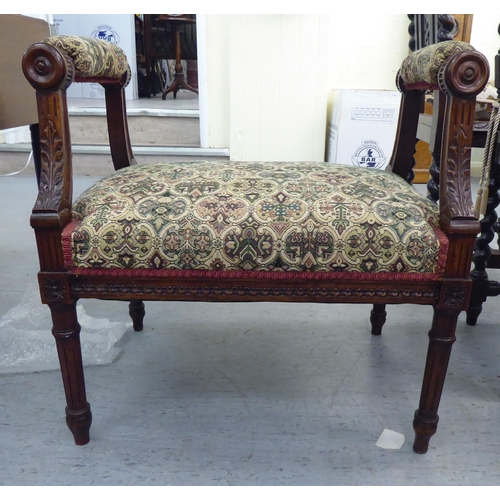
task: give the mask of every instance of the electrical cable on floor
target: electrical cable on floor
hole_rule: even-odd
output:
[[[11,176],[16,175],[23,172],[29,166],[31,159],[33,155],[33,151],[31,151],[29,155],[28,160],[25,166],[20,170],[16,172],[13,172],[5,174],[0,174],[0,176]]]

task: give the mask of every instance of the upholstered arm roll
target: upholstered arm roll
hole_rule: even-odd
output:
[[[128,62],[124,51],[118,46],[112,43],[88,37],[84,37],[69,35],[63,35],[48,37],[44,42],[56,48],[65,53],[72,59],[75,70],[75,81],[110,79],[120,79],[128,69]]]
[[[400,71],[400,76],[406,85],[412,85],[422,83],[426,83],[432,86],[438,85],[438,77],[440,68],[452,57],[458,53],[475,49],[470,44],[459,41],[446,41],[430,45],[412,53],[403,61]]]

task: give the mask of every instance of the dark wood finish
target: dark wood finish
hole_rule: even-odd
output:
[[[129,74],[125,76],[120,83],[110,84],[104,84],[106,108],[110,112],[107,112],[108,133],[113,164],[116,170],[135,164],[137,164],[132,151],[127,120],[125,95],[122,89],[128,82]]]
[[[401,177],[411,182],[413,175],[413,170],[415,163],[414,157],[417,131],[422,99],[424,94],[424,90],[414,90],[407,92],[403,91],[402,82],[397,82],[399,90],[403,92],[399,117],[399,124],[405,123],[404,127],[398,126],[396,133],[395,144],[392,156],[387,169],[392,171]]]
[[[428,143],[421,139],[417,141],[415,149],[416,151],[414,156],[415,162],[414,172],[415,176],[413,182],[415,184],[427,184],[430,178],[429,168],[428,167],[432,162],[432,156],[430,152]],[[429,127],[431,126],[433,113],[432,105],[426,101],[424,104],[424,113],[419,120],[419,130],[417,133],[418,137],[422,138],[420,128],[428,124],[423,121],[429,119]],[[428,137],[430,138],[431,134],[429,129]]]
[[[490,280],[486,268],[500,269],[500,249],[491,249],[490,244],[496,236],[500,242],[500,227],[497,222],[498,218],[496,210],[500,202],[500,145],[497,138],[493,152],[488,189],[488,196],[485,214],[480,221],[480,233],[476,240],[473,258],[473,267],[471,274],[473,284],[471,296],[466,318],[467,324],[473,326],[477,324],[477,320],[488,297],[494,297],[500,295],[500,281]],[[497,97],[500,101],[500,49],[495,57],[495,86],[497,90]],[[484,146],[486,133],[474,134],[480,136],[478,148]],[[497,31],[500,35],[500,24]]]
[[[176,58],[174,79],[171,85],[162,91],[162,99],[165,100],[167,95],[172,92],[175,99],[179,89],[183,88],[198,94],[198,90],[185,82],[182,63],[182,55],[180,31],[180,27],[185,24],[195,23],[195,20],[184,17],[173,17],[169,16],[169,20],[173,25],[174,30],[175,50]]]
[[[133,327],[135,331],[143,331],[143,319],[145,316],[145,306],[143,300],[131,300],[129,306],[129,312],[130,316],[133,321]]]
[[[144,44],[144,63],[146,71],[147,91],[148,97],[162,91],[162,99],[166,98],[168,88],[157,88],[157,82],[162,80],[158,77],[157,61],[171,59],[176,60],[175,75],[169,92],[174,92],[174,98],[181,87],[197,93],[197,89],[193,86],[186,84],[183,75],[181,59],[192,61],[197,61],[197,50],[195,26],[196,21],[195,15],[187,14],[174,15],[170,14],[144,14],[143,32]]]
[[[409,14],[410,23],[408,30],[410,37],[409,47],[411,51],[417,50],[427,45],[453,39],[469,42],[473,15],[455,14]],[[430,134],[422,136],[419,132],[416,150],[414,171],[415,175],[413,182],[425,184],[431,181],[431,197],[435,192],[435,180],[439,175],[438,165],[439,155],[439,148],[429,145]],[[432,106],[424,102],[422,113],[432,116]],[[429,167],[433,163],[434,175],[429,177]],[[421,120],[426,118],[422,115]]]
[[[79,275],[65,269],[61,244],[61,231],[71,218],[72,188],[71,175],[71,151],[65,90],[74,77],[72,61],[46,44],[35,44],[28,49],[23,61],[25,75],[37,92],[42,163],[39,192],[31,218],[37,241],[40,263],[39,279],[42,302],[49,305],[53,320],[53,333],[56,339],[67,402],[67,423],[78,445],[88,442],[91,418],[90,407],[86,399],[79,341],[79,327],[76,315],[76,301],[85,298],[130,301],[129,310],[136,330],[142,329],[145,300],[224,301],[253,302],[258,301],[374,304],[371,317],[373,335],[379,335],[386,316],[385,305],[409,303],[433,305],[434,312],[420,401],[414,420],[416,453],[425,453],[437,426],[439,405],[458,314],[467,307],[471,285],[469,274],[473,245],[480,226],[473,215],[470,188],[470,152],[473,130],[471,117],[475,97],[485,85],[489,75],[486,59],[478,53],[470,52],[453,57],[440,73],[440,98],[445,102],[443,120],[437,120],[432,132],[442,135],[440,185],[440,223],[450,242],[445,273],[439,281],[383,279],[372,280],[346,279],[332,281],[311,279],[211,278],[100,276]],[[403,98],[399,120],[396,144],[390,166],[393,172],[408,180],[412,177],[413,158],[422,92],[409,89],[398,79]],[[121,79],[106,84],[106,101],[112,150],[124,148],[126,154],[113,154],[116,170],[133,163],[127,132],[123,87],[127,79],[125,75]]]
[[[197,60],[187,60],[187,81],[188,85],[194,89],[198,90],[198,67]]]
[[[156,87],[156,61],[162,59],[166,59],[174,57],[170,47],[166,47],[161,50],[158,50],[156,40],[158,37],[158,27],[155,23],[157,16],[150,14],[144,14],[144,60],[146,71],[147,93],[147,97],[151,97],[151,94],[155,96],[162,89]],[[166,39],[166,36],[162,37]]]
[[[53,328],[52,332],[55,337],[67,403],[66,410],[66,421],[77,445],[83,445],[89,443],[89,431],[92,419],[90,406],[86,399],[86,395],[80,341],[80,326],[77,319],[76,308],[76,301],[68,304],[61,304],[53,303],[49,304],[53,322]]]
[[[430,199],[436,202],[439,200],[439,183],[440,175],[441,153],[441,138],[436,138],[436,137],[432,130],[433,129],[441,127],[444,119],[444,101],[440,97],[438,92],[434,92],[434,102],[433,107],[437,108],[433,115],[433,119],[431,123],[431,137],[429,141],[429,148],[431,155],[432,162],[429,168],[430,177],[427,183],[427,187]]]
[[[29,125],[30,131],[30,135],[31,139],[33,156],[34,162],[37,185],[41,184],[40,183],[41,167],[41,157],[40,136],[39,123],[34,123]]]
[[[385,323],[387,314],[386,309],[386,304],[374,304],[370,316],[370,320],[372,327],[372,332],[371,330],[372,335],[381,335],[382,331],[382,328]]]
[[[415,432],[414,451],[420,454],[427,453],[430,438],[435,434],[439,418],[437,413],[453,343],[455,339],[455,331],[458,314],[456,310],[446,311],[435,307],[432,327],[429,333],[429,344],[419,407],[415,412],[413,424]]]
[[[473,19],[473,14],[452,14],[452,16],[456,22],[455,28],[452,33],[454,39],[464,41],[470,43],[472,27]]]
[[[410,19],[410,23],[408,31],[410,35],[409,49],[412,51],[418,50],[426,46],[443,41],[454,39],[453,31],[456,26],[455,18],[449,14],[408,14],[408,18]]]
[[[467,325],[475,326],[484,304],[488,297],[494,297],[500,295],[500,281],[490,280],[486,269],[500,269],[500,250],[491,248],[490,244],[496,236],[500,243],[500,226],[496,210],[500,202],[500,148],[498,144],[494,151],[488,185],[488,197],[486,211],[480,222],[480,233],[475,243],[471,276],[473,284],[469,306],[467,310],[466,319]],[[470,37],[473,15],[455,14],[450,17],[455,21],[451,23],[449,17],[445,19],[445,39],[451,36],[455,39],[470,42]],[[412,50],[419,48],[427,43],[434,43],[442,40],[433,40],[433,30],[428,30],[427,39],[422,34],[422,26],[433,16],[429,15],[409,15],[410,21],[409,32],[411,36],[409,45]],[[429,198],[437,202],[439,199],[440,149],[438,144],[430,144],[429,149],[431,153],[432,161],[429,171],[430,177],[427,183]],[[474,129],[472,147],[481,148],[485,146],[487,131],[477,125]],[[421,115],[420,124],[424,126],[419,131],[420,143],[430,140],[430,127],[425,128],[427,117]],[[498,98],[500,99],[500,49],[495,58],[495,83]],[[427,160],[425,157],[416,167],[422,177],[425,175]],[[436,93],[434,105],[440,106],[437,116],[442,117],[444,110],[444,103],[437,100],[439,97]],[[498,31],[500,35],[500,25]]]

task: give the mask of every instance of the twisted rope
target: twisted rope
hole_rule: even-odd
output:
[[[475,214],[477,218],[486,214],[488,195],[489,197],[489,187],[491,165],[493,153],[500,122],[500,102],[494,102],[492,111],[488,127],[486,143],[484,150],[481,174],[475,207]]]

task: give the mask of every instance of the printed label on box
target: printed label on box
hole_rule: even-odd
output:
[[[112,26],[106,25],[100,25],[94,29],[90,36],[94,38],[110,42],[119,45],[121,40],[116,30]]]
[[[367,140],[362,142],[361,146],[357,149],[352,157],[351,157],[353,165],[364,167],[379,169],[383,167],[387,161],[383,151],[379,146],[377,141]]]
[[[368,107],[353,107],[351,110],[351,120],[377,121],[393,121],[395,114],[395,108]]]
[[[328,132],[326,144],[326,157],[328,162],[379,169],[385,169],[390,159],[395,139],[401,96],[398,92],[386,90],[365,90],[335,89],[329,94],[327,121]]]

